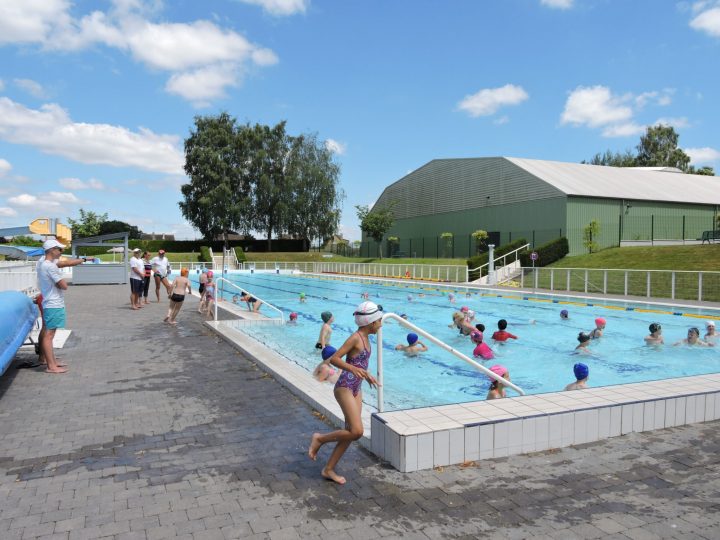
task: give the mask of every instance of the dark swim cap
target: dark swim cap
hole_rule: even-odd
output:
[[[336,353],[337,349],[329,345],[322,349],[321,355],[323,360],[327,360],[333,356]]]
[[[650,333],[654,333],[661,329],[661,325],[658,323],[654,323],[656,322],[649,324],[649,329]]]
[[[584,343],[590,340],[591,339],[589,335],[590,334],[588,334],[584,332],[580,332],[577,338],[580,343]]]
[[[407,336],[407,341],[409,345],[411,345],[415,344],[418,340],[418,335],[414,333],[409,333]]]
[[[574,366],[574,373],[577,380],[582,380],[588,377],[589,373],[589,367],[583,363],[576,363]]]
[[[332,317],[333,316],[331,312],[327,311],[321,313],[321,318],[324,323],[327,323]]]

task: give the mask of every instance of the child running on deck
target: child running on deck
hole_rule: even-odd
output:
[[[213,279],[214,275],[212,271],[207,271],[207,281],[205,285],[205,289],[202,294],[200,305],[198,311],[203,312],[207,315],[211,315],[211,311],[215,303],[216,285]]]
[[[362,406],[361,384],[364,379],[372,386],[377,386],[377,381],[367,370],[370,354],[369,335],[376,334],[381,326],[383,313],[377,305],[372,302],[367,301],[360,304],[354,314],[358,330],[348,338],[338,351],[328,359],[329,363],[343,370],[335,386],[334,395],[343,412],[345,419],[345,428],[322,435],[318,433],[313,434],[308,452],[309,457],[313,460],[317,460],[317,453],[324,444],[330,442],[338,442],[321,473],[322,477],[345,485],[346,479],[336,473],[335,467],[351,443],[363,436],[363,426],[361,414]],[[341,360],[344,355],[346,360]]]

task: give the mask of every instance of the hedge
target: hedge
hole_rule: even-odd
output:
[[[247,258],[244,251],[242,246],[237,246],[233,248],[235,252],[238,262],[241,263],[246,262]]]
[[[210,254],[210,250],[208,246],[200,246],[200,252],[199,261],[202,262],[212,262],[212,258]]]
[[[494,250],[494,256],[495,258],[511,252],[527,244],[527,240],[521,238],[507,244],[501,246]],[[474,269],[489,262],[489,252],[487,252],[473,257],[467,260],[468,269]],[[487,267],[482,269],[482,276],[486,275],[488,270]],[[478,276],[473,279],[476,279],[481,276]]]
[[[566,237],[562,237],[549,242],[533,250],[538,253],[538,259],[534,263],[534,267],[543,267],[563,258],[569,253],[569,245]],[[521,253],[521,265],[525,267],[533,266],[533,262],[530,257],[530,253],[528,251]]]

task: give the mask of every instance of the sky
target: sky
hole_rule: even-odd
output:
[[[170,233],[183,240],[200,236],[182,216],[178,206],[185,177],[183,145],[197,115],[213,115],[225,111],[242,122],[273,124],[286,119],[289,134],[314,133],[332,150],[341,167],[340,186],[344,193],[340,233],[350,241],[361,238],[355,206],[373,204],[387,185],[436,158],[507,156],[577,162],[604,151],[634,149],[646,127],[660,122],[674,126],[694,165],[720,167],[720,70],[720,0],[685,2],[669,0],[247,0],[0,0],[0,228],[26,225],[35,218],[78,219],[80,207],[127,222],[148,233]]]

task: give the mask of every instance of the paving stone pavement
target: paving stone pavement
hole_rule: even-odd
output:
[[[0,540],[110,538],[117,540],[269,538],[273,540],[303,538],[353,539],[394,538],[591,538],[646,539],[663,538],[720,539],[720,421],[634,435],[571,448],[407,474],[399,473],[354,444],[340,464],[349,484],[341,487],[319,478],[320,465],[305,457],[310,434],[329,428],[317,414],[204,326],[194,298],[187,301],[174,328],[162,323],[167,300],[132,313],[126,286],[72,286],[67,293],[68,325],[74,332],[59,355],[70,364],[70,373],[61,376],[11,367],[0,379]],[[327,458],[330,449],[324,447],[318,461]]]

